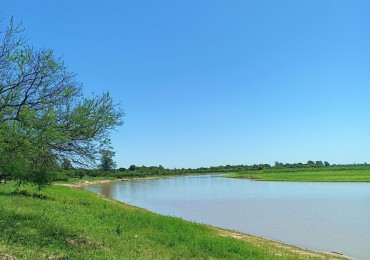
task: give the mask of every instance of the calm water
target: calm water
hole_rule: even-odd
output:
[[[298,246],[317,250],[338,252],[361,259],[370,259],[370,183],[307,183],[285,182],[259,182],[242,179],[232,179],[219,176],[187,176],[166,179],[131,181],[86,186],[84,189],[162,214],[180,217],[189,220],[235,230],[259,236],[263,236]]]

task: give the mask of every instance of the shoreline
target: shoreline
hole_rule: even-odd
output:
[[[284,243],[284,242],[261,236],[257,236],[233,230],[226,229],[219,227],[217,227],[203,223],[198,223],[206,226],[219,232],[220,236],[232,237],[236,239],[242,240],[253,244],[257,246],[268,247],[278,254],[279,250],[293,252],[298,254],[304,257],[306,256],[323,258],[324,259],[341,259],[353,260],[357,259],[338,252],[322,251],[306,248],[300,247],[295,245]],[[84,186],[103,183],[110,183],[122,181],[145,180],[151,180],[163,178],[164,177],[140,177],[136,178],[120,179],[112,180],[108,180],[84,181],[78,182],[71,184],[62,184],[62,186],[67,186],[71,188],[78,189]],[[111,198],[110,198],[98,193],[90,192],[97,196],[102,198],[108,201],[124,204],[124,205],[136,208],[160,215],[160,214],[147,210],[147,209],[128,204],[124,202]],[[176,176],[165,176],[165,178],[178,177]],[[189,222],[196,223],[198,222],[191,222],[193,221],[183,220]]]
[[[356,258],[350,257],[338,252],[322,251],[301,247],[295,245],[284,243],[284,242],[265,237],[261,236],[257,236],[233,230],[224,229],[219,227],[215,227],[208,225],[206,225],[223,233],[220,235],[224,234],[227,236],[253,243],[253,242],[261,240],[261,243],[270,243],[278,249],[288,250],[289,251],[294,252],[303,256],[322,257],[334,257],[328,259],[343,259],[356,260]]]
[[[228,174],[224,177],[240,179],[246,179],[256,181],[264,181],[287,182],[306,182],[329,183],[370,183],[370,170],[338,171],[297,171],[299,170],[290,172],[276,171],[256,172],[232,173]]]
[[[248,176],[242,177],[236,176],[238,177],[231,176],[233,177],[225,176],[226,178],[241,179],[245,179],[253,181],[268,182],[293,182],[312,183],[370,183],[370,180],[325,180],[316,180],[318,181],[312,180],[300,180],[280,179],[265,179],[257,178],[253,176]]]
[[[61,186],[65,186],[73,188],[80,188],[84,186],[97,184],[108,183],[121,182],[128,181],[147,180],[152,180],[165,178],[178,177],[176,176],[151,176],[147,177],[138,177],[128,178],[112,179],[92,180],[86,180],[80,181],[73,183],[54,183],[54,185]]]

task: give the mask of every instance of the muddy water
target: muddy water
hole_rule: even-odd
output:
[[[242,179],[230,179],[217,175],[209,176],[189,176],[163,179],[131,181],[112,183],[106,183],[86,186],[84,189],[162,214],[180,217],[189,220],[235,230],[259,236],[263,236],[302,247],[324,251],[333,251],[361,259],[370,259],[370,183],[310,183],[288,182],[260,182]]]

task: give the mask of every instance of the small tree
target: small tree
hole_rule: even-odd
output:
[[[110,150],[102,150],[101,153],[101,162],[100,167],[103,171],[107,171],[112,170],[116,167],[116,163],[113,160],[113,158],[115,154],[116,153]]]
[[[330,166],[330,163],[326,161],[324,163],[325,166]]]
[[[276,168],[280,168],[285,166],[284,165],[282,162],[275,161],[274,167],[275,166]]]
[[[311,160],[310,159],[307,163],[307,165],[311,166],[316,164],[315,163],[315,162]]]
[[[73,168],[72,164],[70,160],[66,158],[63,158],[62,162],[61,167],[63,170],[68,170],[73,169]]]
[[[323,166],[324,165],[322,161],[317,161],[315,162],[316,166]]]

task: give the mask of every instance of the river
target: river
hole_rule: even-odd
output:
[[[329,183],[253,181],[246,179],[238,179],[226,178],[221,175],[204,175],[200,176],[188,176],[149,180],[138,180],[88,185],[83,188],[111,198],[161,214],[179,217],[188,220],[234,230],[250,234],[269,238],[302,247],[322,251],[337,252],[360,259],[370,259],[370,183]]]

